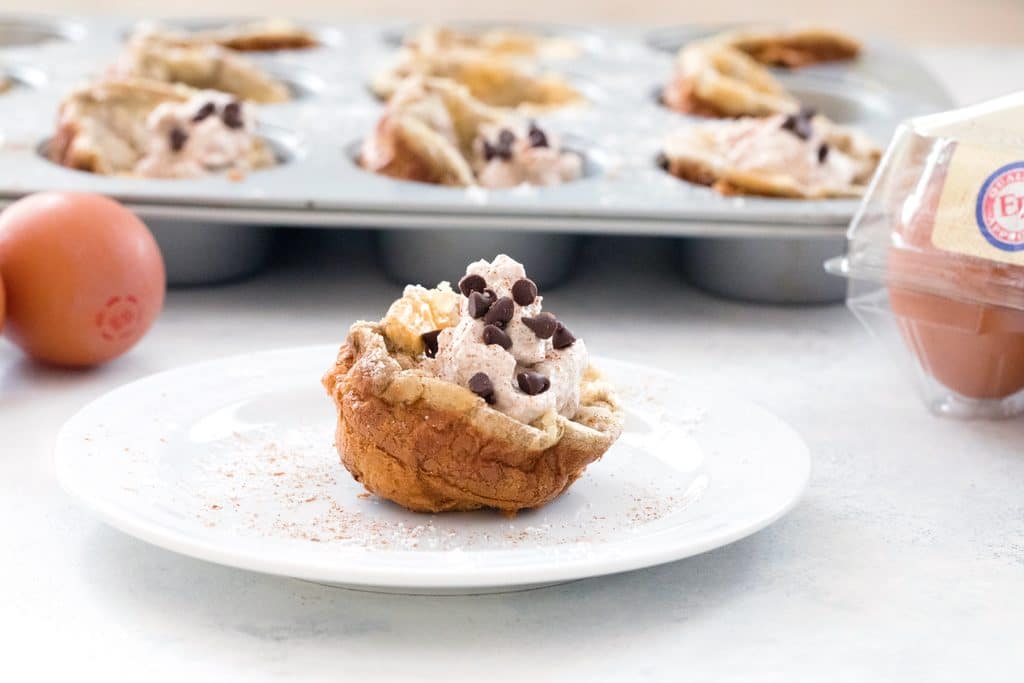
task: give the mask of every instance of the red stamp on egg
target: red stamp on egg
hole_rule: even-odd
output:
[[[122,340],[132,337],[138,327],[141,316],[141,310],[137,298],[132,295],[111,297],[97,314],[95,323],[103,339],[110,341]]]

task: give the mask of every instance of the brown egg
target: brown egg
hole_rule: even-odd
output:
[[[2,332],[4,326],[5,314],[5,292],[2,277],[2,273],[0,273],[0,332]]]
[[[40,193],[19,200],[0,214],[0,266],[6,290],[7,320],[5,334],[28,354],[42,361],[67,366],[91,366],[119,356],[133,346],[151,326],[162,308],[165,290],[165,271],[160,251],[147,227],[132,213],[113,200],[91,193]]]
[[[930,243],[943,178],[939,177],[930,185],[921,205],[904,224],[897,226],[897,243],[889,251],[888,265],[890,302],[906,342],[918,358],[923,369],[946,387],[965,397],[976,399],[1002,399],[1024,389],[1024,311],[983,302],[996,298],[994,282],[1018,279],[1024,286],[1024,268],[939,250]],[[922,278],[941,292],[923,291]]]

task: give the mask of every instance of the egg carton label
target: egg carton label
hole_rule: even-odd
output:
[[[1008,151],[960,143],[953,154],[938,206],[932,236],[932,245],[945,251],[1016,265],[1024,265],[1024,156],[1017,150]]]

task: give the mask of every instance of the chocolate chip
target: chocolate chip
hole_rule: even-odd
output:
[[[487,286],[485,279],[481,276],[476,274],[470,274],[462,278],[459,282],[458,286],[460,291],[463,295],[468,297],[470,293],[475,291],[483,293]]]
[[[558,322],[553,337],[553,347],[556,349],[563,349],[572,345],[576,341],[575,337],[562,323]]]
[[[817,153],[818,163],[824,163],[828,157],[829,151],[829,146],[823,142],[819,147]]]
[[[795,115],[788,115],[782,125],[782,129],[787,130],[803,140],[809,139],[811,132],[807,122]]]
[[[468,382],[468,388],[475,394],[481,397],[489,404],[493,404],[495,401],[493,383],[487,374],[481,372],[473,375]]]
[[[477,291],[470,292],[468,300],[468,311],[472,318],[476,319],[484,316],[491,307],[493,303],[493,299],[485,294]]]
[[[509,297],[501,297],[491,305],[484,317],[485,323],[503,328],[513,318],[515,307],[513,299]]]
[[[511,160],[513,156],[512,147],[515,141],[515,134],[508,129],[504,129],[499,132],[498,138],[496,143],[492,144],[485,140],[484,143],[484,156],[486,161],[489,161],[496,157],[506,161]]]
[[[488,345],[498,345],[508,351],[512,346],[512,340],[506,332],[496,325],[490,324],[485,326],[482,335],[483,342]]]
[[[193,122],[200,122],[215,113],[216,109],[215,103],[207,102],[195,113],[192,119]]]
[[[799,113],[787,115],[782,125],[782,129],[790,131],[799,138],[803,140],[808,140],[812,134],[812,125],[811,120],[816,114],[815,110],[805,106],[800,108]]]
[[[224,123],[228,128],[237,129],[242,128],[244,124],[242,113],[241,104],[237,101],[232,101],[224,107],[221,117]]]
[[[429,358],[434,358],[438,351],[438,337],[442,330],[435,330],[421,334],[421,338],[426,348],[425,354]]]
[[[180,152],[183,148],[188,139],[187,133],[179,127],[175,127],[170,131],[169,138],[170,148],[175,152]]]
[[[548,339],[553,336],[559,324],[554,315],[546,312],[542,312],[535,317],[522,317],[521,320],[526,327],[533,331],[536,336],[541,339]]]
[[[494,159],[498,154],[497,150],[492,144],[485,140],[483,143],[483,148],[484,160],[488,162]]]
[[[517,375],[517,382],[521,390],[525,393],[532,396],[540,394],[546,391],[550,388],[550,380],[539,373],[531,371],[525,371]]]
[[[513,156],[512,148],[511,146],[515,138],[510,131],[504,130],[500,133],[498,143],[493,144],[485,140],[483,146],[484,159],[488,162],[496,158],[506,161],[511,160]],[[506,133],[512,135],[511,139],[507,138]]]
[[[549,146],[549,142],[545,133],[537,126],[535,122],[531,122],[529,127],[528,138],[531,147],[538,148],[545,148]]]
[[[526,306],[532,304],[536,298],[538,293],[538,289],[535,283],[527,277],[516,281],[513,285],[511,291],[514,302],[522,306]]]

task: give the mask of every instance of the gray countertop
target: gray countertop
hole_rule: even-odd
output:
[[[815,467],[806,499],[791,515],[753,537],[701,556],[657,568],[517,594],[437,598],[359,593],[233,570],[174,555],[106,528],[66,498],[56,486],[50,456],[56,430],[80,405],[124,382],[178,364],[258,349],[339,341],[352,319],[377,316],[399,290],[374,268],[365,235],[294,232],[282,263],[254,279],[222,287],[172,291],[157,326],[130,355],[94,372],[71,373],[34,366],[0,339],[0,542],[6,551],[0,563],[0,678],[10,680],[90,679],[127,680],[422,680],[429,675],[451,681],[619,680],[854,681],[1018,681],[1024,658],[1024,420],[994,423],[944,421],[926,413],[905,375],[840,306],[791,308],[749,306],[710,298],[681,284],[662,240],[593,240],[572,282],[550,295],[592,349],[604,355],[653,364],[762,404],[795,426],[811,447]],[[1024,54],[970,50],[927,53],[965,103],[1009,89],[1000,72],[1022,81]]]

